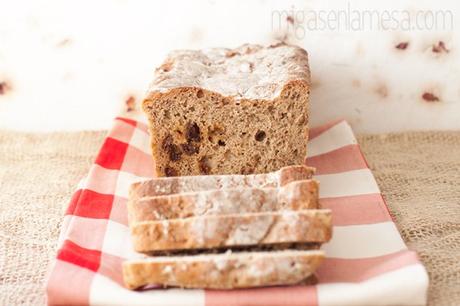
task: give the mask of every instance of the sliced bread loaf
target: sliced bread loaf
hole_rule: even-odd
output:
[[[326,242],[331,238],[332,231],[330,210],[312,210],[290,211],[281,211],[224,215],[213,215],[179,219],[172,219],[160,221],[144,221],[131,224],[131,232],[134,249],[139,252],[149,252],[175,250],[224,248],[243,246],[295,243]]]
[[[130,260],[123,263],[123,275],[126,286],[132,290],[149,284],[190,288],[201,288],[224,289],[243,288],[265,286],[297,284],[311,277],[324,258],[324,252],[317,250],[284,250],[271,252],[229,252],[221,254],[213,254],[182,256],[160,257],[149,257],[144,259]]]
[[[300,181],[295,181],[278,188],[235,188],[157,196],[132,199],[128,202],[129,219],[131,223],[142,221],[184,218],[206,215],[240,214],[270,211],[289,210],[315,209],[319,208],[318,196],[318,182],[314,180],[304,180]]]
[[[250,187],[262,188],[269,187],[280,187],[294,181],[311,179],[316,169],[302,165],[294,165],[285,167],[270,173],[247,175],[219,175],[172,177],[161,177],[135,183],[131,185],[129,195],[130,199],[135,199],[150,196],[168,195],[191,192],[205,191],[215,189],[220,189]]]

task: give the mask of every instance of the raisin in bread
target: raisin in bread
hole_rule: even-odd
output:
[[[143,109],[149,120],[152,150],[155,161],[155,171],[157,176],[176,176],[206,174],[242,174],[271,172],[288,165],[301,164],[306,154],[308,134],[308,110],[310,77],[307,52],[299,47],[281,44],[274,46],[244,45],[235,49],[210,49],[197,51],[185,50],[172,52],[156,71],[154,79],[143,102]]]

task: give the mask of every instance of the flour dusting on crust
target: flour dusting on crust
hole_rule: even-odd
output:
[[[245,99],[271,99],[278,96],[284,84],[292,80],[310,80],[310,72],[308,66],[308,56],[305,50],[295,46],[281,45],[265,48],[259,45],[251,45],[247,44],[235,49],[217,48],[201,50],[177,50],[170,53],[164,63],[156,71],[156,76],[148,92],[166,92],[171,89],[183,87],[194,87],[201,88],[218,93],[224,96]]]

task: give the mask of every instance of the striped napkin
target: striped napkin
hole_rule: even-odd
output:
[[[317,167],[316,179],[320,181],[320,200],[324,208],[330,208],[333,213],[333,239],[323,246],[327,257],[318,271],[319,284],[312,286],[293,286],[223,291],[215,290],[153,289],[141,291],[129,291],[122,286],[121,264],[124,259],[139,256],[132,250],[128,225],[126,204],[129,186],[132,182],[153,176],[153,163],[150,153],[149,137],[146,124],[132,119],[118,117],[115,122],[86,178],[80,184],[72,197],[63,221],[57,256],[48,278],[47,289],[48,303],[66,305],[84,304],[99,305],[195,305],[203,306],[226,305],[319,305],[324,306],[341,305],[425,305],[428,284],[428,277],[416,254],[407,248],[390,216],[375,180],[361,152],[350,126],[344,121],[338,121],[310,130],[308,165]]]

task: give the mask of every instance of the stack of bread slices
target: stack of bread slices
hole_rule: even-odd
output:
[[[294,284],[308,282],[324,258],[324,253],[319,248],[321,244],[330,240],[332,233],[331,212],[320,207],[318,199],[318,182],[313,179],[314,169],[303,165],[285,167],[277,171],[265,174],[188,176],[157,178],[136,183],[131,186],[128,204],[130,230],[135,251],[146,254],[142,258],[126,260],[123,264],[123,276],[127,288],[134,289],[153,284],[189,288],[204,288],[225,289]]]

